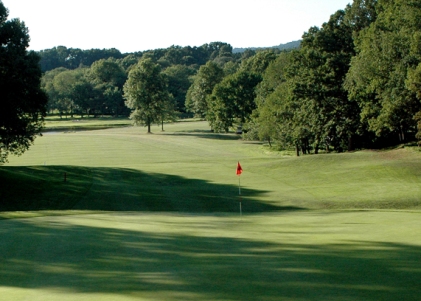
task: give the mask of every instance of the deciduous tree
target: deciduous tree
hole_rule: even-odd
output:
[[[143,125],[148,128],[148,133],[151,133],[151,124],[156,123],[160,123],[164,112],[168,106],[168,102],[172,100],[168,92],[167,82],[166,78],[162,72],[160,66],[148,58],[142,60],[130,71],[128,79],[124,86],[124,96],[126,100],[126,106],[132,110],[130,118],[133,119],[135,124]]]
[[[186,100],[186,107],[188,111],[194,113],[196,117],[206,117],[208,110],[208,98],[211,94],[216,84],[222,80],[224,76],[224,72],[215,62],[209,61],[203,66],[201,66],[196,76],[195,76],[193,84],[190,86]]]
[[[5,162],[9,154],[14,154],[19,155],[26,151],[34,141],[35,137],[41,134],[44,118],[46,113],[47,97],[40,86],[41,78],[41,70],[39,64],[40,57],[32,51],[27,51],[29,44],[29,37],[28,30],[23,22],[18,19],[7,20],[8,16],[8,11],[0,0],[0,102],[1,106],[0,115],[0,163]]]
[[[421,62],[420,48],[421,34],[421,6],[419,1],[409,0],[396,0],[394,1],[378,1],[376,8],[378,14],[376,19],[369,27],[362,30],[356,41],[357,55],[351,60],[351,67],[347,76],[346,86],[350,99],[356,101],[361,108],[361,116],[368,129],[380,137],[386,137],[391,134],[397,137],[403,142],[407,133],[415,128],[414,114],[421,109],[420,102],[417,92],[419,66]]]

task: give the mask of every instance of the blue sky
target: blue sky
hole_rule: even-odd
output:
[[[166,48],[172,45],[187,46],[198,46],[208,43],[218,41],[229,43],[234,47],[268,47],[300,39],[303,33],[313,26],[320,26],[329,19],[330,15],[340,9],[344,9],[351,0],[195,0],[120,0],[116,1],[78,0],[65,1],[51,0],[2,0],[4,5],[9,9],[9,18],[18,18],[25,22],[31,38],[30,50],[40,50],[62,45],[71,48],[89,49],[94,48],[116,48],[123,52],[130,52],[161,48]]]

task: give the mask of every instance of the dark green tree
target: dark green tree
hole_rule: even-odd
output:
[[[186,109],[190,112],[194,113],[196,117],[206,117],[208,110],[208,98],[211,94],[216,84],[222,80],[224,76],[224,72],[215,62],[209,61],[203,66],[201,66],[198,72],[194,78],[193,84],[189,88],[186,99]]]
[[[49,113],[52,113],[59,108],[57,103],[59,98],[58,91],[57,92],[54,86],[54,79],[59,73],[69,70],[63,67],[61,67],[46,72],[42,77],[41,84],[42,89],[47,93],[48,97],[48,104],[47,108]]]
[[[165,112],[169,106],[168,104],[171,100],[170,94],[168,92],[167,80],[165,76],[161,71],[159,64],[153,62],[152,59],[143,59],[130,71],[128,79],[124,86],[124,97],[126,100],[126,106],[132,110],[130,118],[133,119],[135,124],[147,126],[148,130],[148,133],[151,133],[151,125],[154,123],[160,123]]]
[[[262,75],[271,62],[273,62],[277,57],[277,55],[274,50],[264,50],[258,52],[254,55],[246,59],[244,59],[241,63],[240,69]]]
[[[370,26],[361,31],[356,41],[357,55],[351,60],[351,67],[347,76],[346,86],[350,99],[356,101],[361,108],[361,119],[368,129],[379,137],[387,137],[391,135],[398,137],[400,141],[405,141],[406,133],[414,131],[416,123],[413,117],[421,109],[419,96],[417,90],[421,58],[420,48],[421,44],[421,6],[419,1],[409,0],[384,1],[378,1],[376,6],[377,18]]]
[[[102,59],[93,63],[87,74],[89,81],[101,95],[96,111],[102,114],[121,115],[126,113],[128,114],[124,102],[122,89],[127,77],[125,72],[119,64],[112,59]]]
[[[256,105],[254,100],[256,96],[255,89],[261,80],[261,76],[255,73],[241,70],[234,74],[227,76],[218,84],[214,88],[208,102],[208,111],[206,118],[209,122],[212,128],[216,131],[223,131],[228,132],[230,127],[234,126],[236,124],[242,126],[249,118]]]
[[[47,96],[41,88],[41,70],[39,64],[40,57],[32,51],[27,51],[29,44],[29,37],[28,30],[23,22],[18,19],[8,20],[8,11],[0,0],[0,101],[1,105],[0,116],[0,163],[6,162],[9,154],[19,155],[26,151],[34,141],[35,137],[40,134],[43,126],[44,118],[46,114]]]
[[[343,87],[350,61],[355,52],[353,41],[359,35],[359,31],[376,18],[375,0],[355,0],[353,4],[349,6],[343,11],[337,11],[321,28],[313,27],[304,35],[300,50],[280,54],[276,60],[267,67],[257,91],[256,103],[258,108],[254,111],[249,135],[253,138],[257,137],[261,139],[276,140],[281,147],[296,146],[297,152],[307,153],[311,144],[316,153],[323,143],[327,146],[333,145],[337,151],[352,148],[352,139],[360,133],[360,110],[357,103],[348,99],[347,91]]]
[[[54,107],[60,112],[60,116],[70,114],[72,118],[73,116],[78,110],[77,104],[75,102],[75,92],[74,87],[83,81],[86,81],[84,77],[85,75],[85,69],[67,70],[57,73],[54,77],[52,81],[52,86],[47,92],[50,96],[50,102],[54,103]]]
[[[176,103],[176,107],[178,111],[182,112],[186,112],[185,104],[187,92],[192,83],[191,77],[197,72],[193,68],[183,65],[174,65],[165,69],[163,72],[167,77],[168,81],[168,90],[173,96]]]
[[[296,144],[292,142],[292,135],[293,131],[292,122],[294,115],[290,109],[292,101],[295,104],[292,97],[292,86],[286,82],[294,76],[295,72],[288,72],[293,65],[295,52],[282,52],[267,68],[263,76],[262,82],[257,86],[255,102],[257,107],[254,111],[251,120],[247,126],[247,138],[254,139],[267,140],[271,145],[271,141],[276,141],[281,147],[286,148]]]

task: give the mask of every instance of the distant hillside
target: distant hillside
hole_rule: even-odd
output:
[[[233,53],[241,53],[248,49],[252,50],[256,50],[269,49],[276,48],[280,50],[284,50],[295,49],[299,48],[301,43],[301,40],[297,40],[299,41],[293,41],[285,44],[281,44],[277,46],[267,47],[258,47],[240,48],[235,48],[233,49]]]

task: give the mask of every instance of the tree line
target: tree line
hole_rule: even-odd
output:
[[[3,107],[0,128],[0,161],[5,161],[9,153],[21,153],[28,148],[42,128],[43,120],[47,112],[58,112],[63,115],[130,115],[135,123],[150,127],[151,123],[161,123],[175,119],[180,113],[189,114],[206,119],[214,132],[226,132],[241,127],[245,138],[265,140],[279,148],[295,148],[297,154],[318,153],[320,149],[343,151],[364,147],[380,147],[421,137],[417,130],[421,125],[421,2],[414,0],[358,0],[333,14],[320,28],[315,26],[304,33],[298,49],[281,51],[277,49],[257,50],[248,49],[240,53],[234,53],[231,44],[215,42],[197,47],[172,46],[168,48],[125,54],[115,49],[93,50],[68,49],[62,46],[39,52],[27,51],[29,40],[28,30],[20,19],[7,20],[8,12],[0,0],[0,41],[3,46],[0,50],[1,86]]]
[[[41,59],[40,63],[44,70],[42,81],[42,87],[49,97],[48,108],[49,113],[58,113],[62,116],[84,115],[103,115],[126,116],[130,115],[130,109],[127,105],[123,89],[124,84],[129,78],[130,71],[142,61],[150,60],[159,67],[165,78],[167,89],[171,96],[173,111],[169,120],[173,119],[176,113],[180,114],[193,113],[186,108],[186,95],[199,69],[208,62],[212,62],[220,68],[235,70],[241,61],[257,53],[251,50],[235,54],[231,45],[223,42],[213,42],[199,47],[189,47],[172,46],[166,49],[159,49],[127,54],[121,54],[117,49],[89,50],[69,49],[62,46],[39,52]],[[100,56],[100,59],[90,62]]]
[[[168,92],[173,96],[175,112],[186,113],[185,103],[186,93],[192,82],[192,77],[197,73],[198,69],[208,61],[212,61],[222,66],[228,62],[234,62],[240,60],[243,54],[233,54],[231,45],[221,42],[213,42],[199,47],[189,47],[172,46],[166,49],[159,49],[126,54],[121,54],[117,49],[103,50],[96,49],[84,50],[68,48],[61,46],[39,52],[41,59],[40,63],[44,73],[42,85],[49,97],[48,112],[57,112],[61,115],[71,115],[75,114],[86,115],[127,115],[131,112],[126,105],[123,95],[123,85],[128,79],[130,71],[141,61],[150,60],[159,66],[166,79]]]
[[[413,0],[356,0],[342,10],[338,10],[320,27],[311,27],[302,37],[300,49],[278,53],[262,51],[243,61],[233,73],[225,64],[224,68],[210,62],[200,68],[187,94],[186,107],[197,115],[206,118],[214,131],[228,131],[230,127],[241,126],[246,132],[246,138],[266,140],[271,144],[275,142],[278,148],[295,148],[297,155],[311,152],[318,153],[321,149],[343,151],[366,147],[381,147],[407,141],[414,138],[417,132],[417,123],[421,124],[421,59],[421,2]]]

